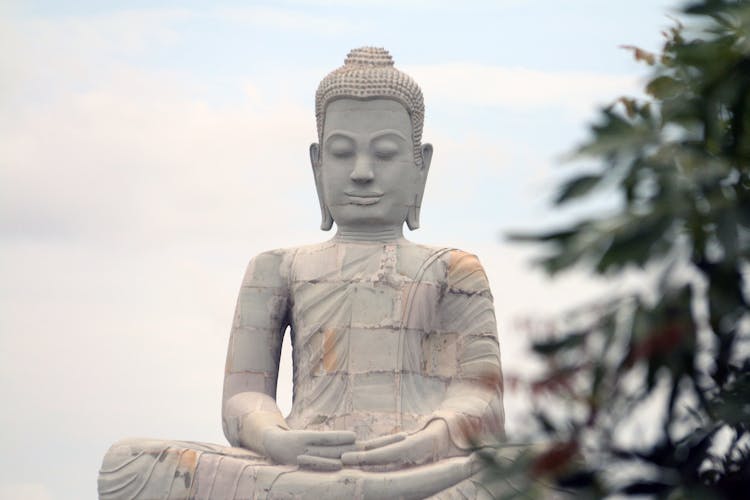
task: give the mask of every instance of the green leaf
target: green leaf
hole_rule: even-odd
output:
[[[507,233],[506,236],[509,240],[517,242],[545,242],[564,241],[569,239],[578,233],[578,229],[569,229],[565,230],[559,230],[542,233],[533,234],[516,232]]]
[[[620,491],[627,495],[655,495],[653,496],[664,495],[676,486],[661,482],[644,480],[629,484]]]
[[[579,346],[584,343],[589,333],[590,332],[576,332],[564,336],[563,338],[542,342],[536,342],[532,344],[532,348],[536,353],[547,356],[564,349],[571,349]]]
[[[598,175],[580,175],[582,176],[575,177],[565,182],[556,197],[554,203],[558,205],[565,203],[569,201],[586,195],[599,185],[600,181],[602,180],[602,176]]]
[[[683,91],[683,87],[678,81],[671,77],[667,76],[660,76],[650,81],[646,87],[646,92],[654,97],[658,99],[669,99],[678,95]]]
[[[602,116],[599,122],[590,127],[593,134],[593,139],[579,147],[571,157],[595,157],[600,156],[610,159],[615,159],[619,156],[630,154],[634,151],[640,150],[655,142],[658,138],[657,131],[654,121],[650,117],[650,113],[646,107],[632,120],[621,115],[610,107],[602,110]]]
[[[627,265],[632,264],[642,267],[652,258],[651,250],[658,241],[664,238],[673,221],[669,217],[648,216],[633,219],[613,233],[610,245],[598,260],[596,268],[598,272],[603,273],[621,269]]]
[[[737,212],[733,206],[726,206],[717,212],[716,222],[717,220],[716,234],[724,252],[724,259],[728,261],[735,261],[738,255],[739,245],[738,233],[739,219]]]

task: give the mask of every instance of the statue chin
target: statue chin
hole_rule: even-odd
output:
[[[229,445],[130,438],[114,444],[105,455],[99,475],[99,494],[102,499],[377,498],[494,498],[485,485],[490,472],[480,455],[490,449],[497,450],[505,435],[500,358],[492,296],[484,270],[475,255],[452,248],[431,247],[407,242],[401,234],[404,218],[412,230],[419,226],[419,210],[433,147],[420,143],[424,108],[421,91],[411,78],[394,68],[389,54],[384,49],[365,47],[351,51],[344,65],[323,79],[317,93],[318,141],[309,150],[326,230],[337,217],[338,233],[324,243],[265,252],[251,259],[242,282],[229,343],[224,384],[222,423]],[[291,413],[284,418],[275,402],[281,343],[287,327],[291,332],[294,350],[294,399]],[[378,215],[378,224],[359,219],[360,213]]]

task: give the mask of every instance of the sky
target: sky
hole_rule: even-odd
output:
[[[523,349],[527,340],[518,320],[529,315],[540,318],[611,290],[611,285],[575,272],[553,282],[527,265],[535,249],[506,243],[502,235],[515,229],[538,230],[573,219],[578,213],[549,208],[556,181],[583,164],[563,163],[562,158],[584,139],[597,109],[624,94],[637,96],[648,71],[619,46],[629,44],[657,50],[677,2],[664,0],[339,1],[333,0],[176,2],[164,1],[0,1],[0,404],[0,499],[95,499],[96,477],[103,452],[117,439],[135,436],[225,443],[219,420],[224,357],[237,291],[248,259],[262,251],[325,240],[332,235],[319,232],[319,214],[308,157],[308,145],[315,141],[314,92],[321,77],[342,64],[348,50],[363,45],[386,46],[397,64],[422,86],[426,103],[425,140],[436,148],[422,210],[422,228],[406,237],[421,243],[457,247],[477,254],[486,268],[494,294],[505,373],[527,373],[535,368]],[[510,394],[505,398],[510,437],[524,419],[525,401]],[[278,398],[282,411],[291,408],[291,367],[283,361]]]

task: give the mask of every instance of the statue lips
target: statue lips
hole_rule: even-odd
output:
[[[377,192],[345,192],[346,195],[349,200],[350,204],[357,205],[372,205],[378,203],[383,196],[383,193]]]

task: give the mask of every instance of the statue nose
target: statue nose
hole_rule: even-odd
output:
[[[370,181],[374,179],[374,174],[370,162],[363,158],[364,159],[358,159],[352,172],[350,176],[351,180],[358,183],[365,183]]]

